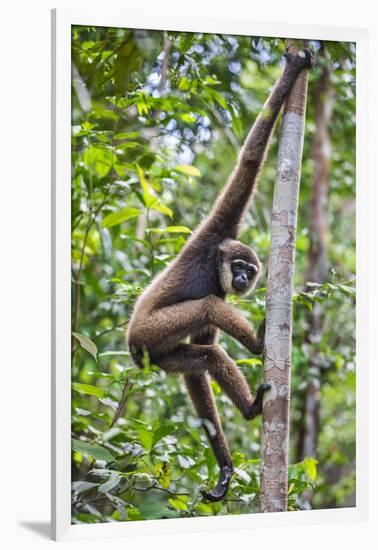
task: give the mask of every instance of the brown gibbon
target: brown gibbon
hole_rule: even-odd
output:
[[[222,348],[216,343],[218,330],[223,331],[237,340],[252,354],[262,354],[264,346],[265,321],[262,323],[255,334],[247,320],[232,306],[224,301],[227,293],[242,295],[253,289],[261,271],[261,264],[254,251],[236,240],[244,213],[250,202],[268,147],[269,139],[279,112],[301,71],[312,66],[312,53],[306,49],[295,55],[285,53],[286,64],[283,72],[246,138],[233,173],[208,216],[194,232],[174,261],[157,276],[137,300],[126,334],[127,344],[136,365],[142,366],[144,353],[148,354],[149,360],[169,374],[183,374],[186,386],[198,416],[204,421],[203,426],[219,466],[219,479],[214,490],[201,492],[208,501],[217,501],[225,497],[233,472],[232,458],[222,428],[209,378],[214,379],[248,421],[262,413],[263,394],[270,389],[270,384],[261,384],[253,396],[242,372]]]

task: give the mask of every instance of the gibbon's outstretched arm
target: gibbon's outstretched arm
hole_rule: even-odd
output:
[[[159,358],[167,352],[170,348],[174,348],[187,334],[196,333],[200,328],[209,326],[218,328],[236,339],[253,354],[260,354],[263,349],[264,323],[255,335],[248,321],[232,306],[219,297],[210,295],[205,298],[196,300],[190,300],[168,306],[151,311],[142,319],[136,319],[134,324],[129,326],[129,343],[131,350],[144,348],[148,350],[151,358]]]
[[[310,68],[313,61],[312,55],[309,50],[305,49],[296,56],[286,53],[286,65],[283,73],[275,85],[271,94],[265,103],[263,109],[255,121],[246,139],[239,155],[237,164],[224,190],[218,199],[203,226],[206,232],[216,232],[230,238],[236,238],[244,212],[256,186],[259,173],[265,159],[269,141],[276,119],[285,100],[289,94],[300,72],[305,68]]]

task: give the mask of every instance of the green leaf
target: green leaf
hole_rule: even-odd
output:
[[[103,447],[99,445],[75,439],[72,439],[72,449],[86,456],[90,459],[99,460],[107,462],[111,462],[114,461],[114,457],[108,450]]]
[[[155,468],[155,474],[158,480],[158,481],[163,488],[168,489],[170,483],[171,477],[171,467],[169,463],[170,462],[160,462]]]
[[[179,89],[183,91],[188,91],[190,88],[190,82],[188,78],[184,76],[184,77],[181,78],[179,84]]]
[[[129,208],[124,208],[116,212],[111,213],[104,217],[102,221],[102,225],[105,229],[119,224],[130,219],[134,218],[139,216],[141,211],[137,208],[127,207]]]
[[[152,519],[159,519],[163,517],[168,517],[169,511],[166,505],[159,501],[150,501],[148,502],[143,502],[139,505],[139,509],[142,516],[145,520]]]
[[[103,146],[91,145],[84,152],[83,156],[83,160],[86,165],[91,168],[97,173],[99,177],[103,177],[108,174],[112,166],[115,159],[114,155],[111,150],[108,149]]]
[[[180,119],[189,124],[196,122],[196,116],[192,113],[182,113],[178,115]]]
[[[80,333],[74,332],[72,332],[73,336],[78,340],[82,348],[84,348],[97,362],[97,347],[92,340],[86,336]]]
[[[80,494],[84,492],[94,488],[94,487],[98,486],[98,483],[84,481],[82,480],[78,481],[72,482],[71,486],[72,490],[75,494]]]
[[[169,503],[174,509],[182,511],[187,511],[188,509],[188,507],[186,503],[181,501],[182,500],[170,498],[168,501]]]
[[[311,457],[306,457],[303,462],[307,476],[311,481],[315,481],[317,477],[317,465],[318,461],[315,458]]]
[[[173,217],[173,211],[169,208],[166,206],[159,203],[157,198],[153,195],[150,193],[143,193],[143,200],[147,208],[160,212],[166,215],[171,218]]]
[[[249,484],[251,482],[251,478],[249,474],[245,471],[239,468],[234,468],[235,472],[239,478],[240,478],[244,481]]]
[[[195,167],[190,165],[179,165],[174,168],[174,170],[188,176],[199,177],[201,177],[201,173],[198,168]]]
[[[144,448],[148,451],[152,450],[153,444],[154,435],[152,431],[152,430],[144,426],[141,425],[136,427],[136,430],[139,436],[140,441]]]
[[[213,515],[213,508],[209,505],[204,503],[200,503],[195,506],[195,510],[202,515]]]
[[[353,287],[349,287],[343,284],[339,284],[339,287],[340,289],[345,295],[354,297],[356,294],[356,289]]]
[[[255,366],[262,365],[262,363],[261,359],[255,358],[244,358],[235,361],[237,365],[243,365],[251,367]]]
[[[174,425],[170,424],[164,424],[155,429],[153,434],[153,438],[152,442],[153,446],[159,441],[171,433],[176,429]]]
[[[93,385],[85,384],[75,382],[73,383],[72,384],[72,389],[77,392],[83,394],[95,396],[99,398],[100,398],[104,397],[105,393],[103,389]]]
[[[99,357],[116,356],[130,356],[130,354],[128,351],[120,350],[107,350],[109,351],[105,351],[98,354]]]
[[[155,233],[161,234],[168,233],[183,233],[190,234],[191,230],[188,228],[184,226],[169,226],[165,228],[152,228],[148,231]]]
[[[121,479],[117,473],[113,472],[112,472],[107,481],[100,485],[99,489],[98,487],[98,492],[105,493],[109,492],[113,489],[120,483]]]
[[[141,145],[138,142],[134,141],[129,141],[117,145],[117,149],[126,150],[135,148]]]
[[[178,455],[177,458],[180,465],[183,469],[188,469],[195,464],[195,461],[190,457],[185,456],[181,455]]]
[[[137,173],[142,189],[144,193],[149,194],[150,192],[150,186],[145,176],[143,169],[138,165],[137,164],[136,169]]]
[[[206,92],[209,97],[209,99],[211,98],[221,107],[226,110],[229,110],[229,106],[226,100],[220,92],[209,87],[206,87]]]
[[[156,197],[151,193],[151,188],[145,176],[143,169],[137,164],[136,169],[141,186],[143,193],[143,200],[146,207],[151,209],[162,213],[172,218],[173,214],[172,210],[166,206],[160,203]]]
[[[97,105],[93,110],[91,114],[91,116],[92,116],[98,119],[108,119],[113,121],[116,122],[119,120],[120,116],[118,113],[111,109],[107,109],[101,106]]]
[[[169,208],[167,206],[163,205],[157,201],[155,202],[148,207],[151,209],[160,212],[166,215],[171,218],[173,217],[173,211]]]

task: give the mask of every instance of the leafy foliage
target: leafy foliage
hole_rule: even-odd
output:
[[[177,254],[194,228],[202,219],[232,170],[241,143],[279,73],[284,41],[273,39],[106,28],[72,27],[73,86],[72,91],[72,404],[73,460],[72,515],[75,523],[89,523],[257,512],[259,484],[260,419],[248,425],[213,381],[213,387],[233,456],[235,471],[227,499],[217,504],[202,501],[199,488],[217,479],[216,463],[205,439],[200,420],[195,417],[179,378],[169,377],[145,360],[144,370],[135,367],[124,345],[124,331],[135,301],[154,275],[166,266]],[[307,213],[312,173],[310,146],[314,129],[311,101],[307,118],[297,249],[292,382],[292,465],[289,486],[290,508],[302,508],[306,491],[315,491],[314,507],[341,506],[353,497],[355,448],[354,397],[355,389],[354,346],[354,297],[355,247],[354,216],[354,171],[355,53],[353,44],[325,44],[332,58],[336,108],[332,125],[333,164],[329,205],[329,280],[323,286],[304,284],[309,242]],[[303,394],[312,375],[307,365],[314,345],[322,359],[321,414],[317,456],[295,464],[298,442],[303,425]],[[269,249],[270,203],[274,180],[277,143],[275,136],[254,206],[248,214],[241,239],[254,247],[266,266]],[[222,344],[243,369],[253,389],[262,378],[262,361],[251,357],[234,341],[222,335]],[[260,287],[251,299],[229,298],[256,324],[264,317],[264,287]],[[308,311],[321,301],[326,315],[321,342],[308,342]],[[316,81],[319,69],[313,69],[310,86]]]

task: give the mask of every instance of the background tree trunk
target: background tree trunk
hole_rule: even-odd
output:
[[[329,67],[325,64],[313,93],[315,130],[313,149],[314,173],[312,184],[312,193],[309,212],[310,230],[309,264],[306,281],[323,284],[327,277],[327,247],[326,238],[328,227],[326,210],[331,158],[331,145],[329,131],[329,126],[332,114],[333,101]],[[321,365],[318,360],[317,343],[321,340],[323,320],[323,309],[321,303],[315,303],[309,318],[309,334],[308,339],[312,346],[309,365],[311,380],[307,387],[305,409],[305,426],[301,458],[315,455],[318,426],[319,403],[318,396]]]
[[[298,202],[307,92],[308,71],[303,71],[299,76],[285,105],[282,119],[273,205],[271,229],[271,241],[266,299],[266,322],[264,381],[271,384],[272,388],[265,396],[263,418],[263,431],[261,457],[260,508],[261,512],[287,511],[288,473],[290,384],[292,319],[292,299]],[[294,54],[298,51],[296,43],[288,40],[289,52]]]
[[[310,244],[308,258],[308,269],[306,277],[306,281],[322,284],[327,280],[327,243],[326,238],[328,230],[327,213],[327,198],[329,183],[331,156],[331,143],[329,131],[333,106],[333,91],[331,83],[329,62],[321,50],[323,66],[313,92],[313,96],[315,131],[312,152],[314,167],[309,215]],[[308,318],[309,329],[307,339],[311,347],[309,361],[309,382],[306,389],[303,410],[303,432],[299,442],[298,460],[302,460],[306,457],[315,457],[319,427],[319,391],[321,379],[322,366],[319,359],[318,345],[322,338],[323,326],[323,309],[322,304],[316,302]],[[312,492],[308,490],[303,496],[306,507],[311,508]]]

